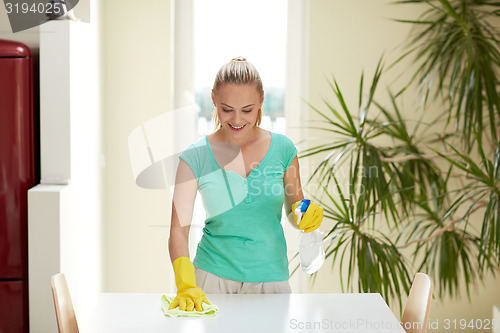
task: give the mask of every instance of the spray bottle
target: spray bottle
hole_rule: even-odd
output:
[[[308,233],[301,231],[299,243],[299,253],[301,268],[305,273],[311,274],[316,273],[323,264],[325,260],[325,254],[323,246],[323,240],[321,231],[318,229]],[[297,225],[299,224],[303,215],[307,210],[310,204],[310,200],[304,198],[295,209],[295,214],[297,217]]]

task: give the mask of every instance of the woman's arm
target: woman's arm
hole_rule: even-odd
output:
[[[290,216],[292,204],[296,202],[304,199],[304,198],[301,186],[299,165],[297,155],[295,157],[287,170],[285,171],[284,176],[285,203],[285,211],[288,217]]]
[[[172,208],[170,234],[168,243],[170,256],[172,262],[179,257],[183,256],[189,258],[189,250],[188,243],[189,231],[191,223],[197,189],[197,179],[189,166],[184,160],[180,159],[177,172],[172,203]]]
[[[285,196],[285,208],[289,222],[294,226],[295,226],[307,233],[316,230],[320,225],[323,219],[323,208],[312,202],[311,201],[306,211],[302,217],[298,226],[296,226],[296,216],[292,210],[292,205],[304,199],[300,181],[299,165],[297,157],[295,157],[287,171],[286,171],[284,176]]]
[[[176,176],[176,180],[172,202],[172,214],[169,243],[169,250],[175,277],[177,289],[177,295],[170,304],[169,309],[173,309],[177,307],[181,310],[190,311],[196,310],[203,311],[203,307],[202,302],[210,304],[201,288],[197,287],[195,272],[195,268],[189,257],[188,239],[197,189],[197,180],[191,169],[184,160],[180,159],[179,165]]]

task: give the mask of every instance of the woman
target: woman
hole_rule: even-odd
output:
[[[294,226],[297,219],[294,211],[299,202],[304,199],[300,182],[297,149],[286,136],[267,131],[259,127],[261,121],[264,96],[262,81],[255,67],[243,58],[235,58],[221,68],[216,77],[212,91],[212,100],[215,107],[214,116],[216,131],[193,144],[180,156],[173,198],[169,249],[177,286],[177,296],[169,307],[190,311],[202,311],[202,302],[209,303],[204,293],[290,293],[288,263],[285,239],[280,221],[283,204],[290,221]],[[189,261],[188,237],[195,196],[198,190],[201,194],[207,217],[194,262]],[[322,208],[311,202],[298,227],[307,233],[320,227],[323,216]]]

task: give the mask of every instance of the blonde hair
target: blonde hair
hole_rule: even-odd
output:
[[[221,67],[216,76],[212,90],[212,92],[215,96],[219,87],[225,84],[235,84],[239,85],[250,84],[250,85],[254,84],[261,97],[264,95],[262,80],[257,70],[252,63],[248,62],[244,57],[236,57]],[[214,109],[213,119],[215,127],[215,129],[219,128],[221,124],[218,118],[217,109]],[[262,111],[261,107],[258,111],[256,126],[260,125],[262,117]]]

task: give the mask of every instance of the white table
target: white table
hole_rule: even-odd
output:
[[[270,333],[289,332],[405,332],[383,299],[379,294],[259,294],[244,295],[207,294],[208,299],[219,306],[219,314],[215,317],[196,318],[184,317],[165,317],[161,309],[160,294],[102,294],[95,310],[87,324],[80,323],[81,333],[91,332],[96,333],[160,333],[174,332],[178,333],[213,332],[219,333],[232,332]]]

